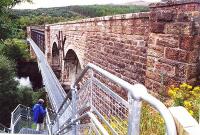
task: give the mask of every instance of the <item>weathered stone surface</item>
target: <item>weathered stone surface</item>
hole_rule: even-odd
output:
[[[180,45],[180,49],[181,49],[185,50],[190,51],[194,49],[193,41],[193,37],[191,36],[182,36],[181,38]]]
[[[172,60],[175,60],[179,62],[186,62],[184,63],[188,62],[189,57],[189,53],[186,51],[175,49],[170,48],[166,48],[165,51],[165,58]]]
[[[167,74],[171,76],[174,76],[175,74],[175,67],[172,66],[167,64],[157,62],[155,65],[156,71],[160,73],[161,74]]]
[[[177,15],[177,21],[180,22],[187,22],[191,21],[191,16],[188,16],[190,15],[183,13],[181,13]]]
[[[181,35],[179,34],[191,35],[192,33],[192,27],[191,23],[179,22],[175,22],[177,23],[169,23],[165,24],[165,26],[164,33],[169,34],[176,34]]]
[[[157,40],[158,41],[156,41],[158,46],[162,46],[174,48],[178,48],[179,46],[179,37],[175,36],[177,35],[165,34],[159,34],[159,36]]]
[[[170,10],[161,10],[154,12],[150,12],[150,20],[152,20],[158,22],[168,22],[173,21],[174,15],[174,13]]]
[[[165,23],[161,22],[155,22],[151,24],[151,28],[150,31],[154,33],[163,33],[164,29]]]

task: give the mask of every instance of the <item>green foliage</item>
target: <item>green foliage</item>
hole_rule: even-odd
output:
[[[91,17],[96,17],[109,15],[120,14],[130,13],[141,12],[148,11],[148,8],[144,6],[135,6],[137,5],[129,6],[107,5],[90,5],[86,6],[69,6],[68,8],[72,11],[76,13],[80,14],[84,16]]]
[[[45,16],[39,15],[41,16],[29,16],[31,17],[25,16],[21,16],[17,21],[21,29],[26,30],[27,25],[28,26],[37,25],[41,25],[55,23],[65,21],[67,20],[63,17],[57,17]]]
[[[44,89],[42,88],[35,91],[38,91],[33,93],[32,94],[32,103],[37,103],[38,101],[38,99],[43,98],[41,99],[46,99],[46,93]]]
[[[18,86],[18,91],[17,89],[18,95],[18,99],[19,103],[24,105],[27,106],[32,106],[33,104],[32,99],[33,97],[32,96],[34,92],[33,92],[32,88],[24,86]]]
[[[14,80],[15,72],[15,66],[12,61],[8,60],[9,59],[2,55],[0,55],[0,102],[1,100],[0,105],[1,110],[0,113],[0,121],[4,124],[9,125],[10,117],[10,112],[15,108],[18,103],[18,101],[17,96],[18,98],[17,88],[18,82]]]
[[[28,1],[26,2],[31,2],[31,0],[1,0],[0,3],[0,32],[1,30],[0,35],[0,40],[5,40],[5,39],[13,36],[14,35],[16,34],[14,33],[12,33],[16,30],[15,27],[15,22],[14,24],[10,18],[9,13],[9,9],[15,5],[21,2]]]
[[[0,55],[0,102],[1,100],[0,105],[1,110],[0,113],[0,121],[4,124],[8,126],[9,126],[10,122],[10,114],[18,104],[22,104],[27,106],[31,106],[35,103],[38,98],[44,98],[44,96],[43,92],[33,92],[32,88],[21,86],[19,84],[14,78],[16,76],[15,71],[15,66],[14,62],[10,61],[9,59],[2,55]]]
[[[178,87],[173,87],[175,86],[170,87],[168,93],[169,95],[172,99],[174,103],[174,106],[181,106],[185,107],[192,116],[197,120],[199,119],[200,97],[200,88],[199,86],[193,87],[192,86],[185,83],[182,84]]]
[[[87,5],[85,6],[69,6],[65,7],[47,8],[42,8],[34,10],[29,10],[31,9],[25,10],[13,10],[13,14],[17,16],[44,16],[59,17],[61,16],[65,18],[70,18],[75,17],[77,16],[82,18],[85,17],[93,17],[109,15],[120,14],[128,13],[143,12],[148,11],[148,7],[144,6],[140,6],[136,5],[127,6],[123,5],[124,6],[118,5]]]
[[[11,36],[12,30],[12,24],[10,19],[6,16],[0,14],[0,32],[1,30],[0,35],[0,40],[6,39],[7,38]]]
[[[8,39],[3,42],[3,44],[4,44],[0,50],[1,53],[11,59],[16,61],[17,62],[22,61],[26,61],[30,59],[29,50],[28,45],[24,42],[26,41],[22,40],[14,38],[15,39]]]
[[[15,70],[14,66],[15,67],[14,63],[4,56],[2,55],[0,55],[0,76],[1,74],[0,78],[0,82],[12,81],[15,75]]]

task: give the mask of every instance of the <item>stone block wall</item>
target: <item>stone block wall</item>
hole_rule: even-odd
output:
[[[193,85],[198,82],[198,77],[199,73],[198,70],[199,44],[199,23],[200,19],[199,16],[199,8],[200,4],[199,1],[173,1],[175,2],[159,3],[150,5],[150,29],[148,45],[147,56],[147,60],[146,81],[145,83],[148,88],[165,95],[166,93],[166,89],[171,85],[177,85],[184,82],[187,82]]]
[[[55,35],[61,30],[66,37],[66,41],[64,47],[64,56],[68,55],[67,54],[68,50],[72,49],[76,54],[79,60],[82,69],[89,62],[93,63],[114,74],[123,79],[133,84],[139,82],[145,84],[145,78],[147,51],[147,45],[149,29],[149,13],[137,13],[135,14],[130,14],[100,17],[88,19],[72,22],[61,24],[49,25],[50,31],[50,48],[52,48],[53,42],[58,42]],[[63,59],[62,66],[62,82],[64,82],[65,70],[65,62]]]
[[[64,43],[64,48],[60,50],[61,72],[61,82],[64,83],[66,74],[65,67],[65,57],[68,53],[69,50],[73,50],[79,60],[80,66],[83,69],[85,65],[89,62],[93,63],[114,74],[130,83],[142,83],[150,90],[156,93],[166,95],[167,90],[170,85],[176,85],[185,82],[195,85],[198,83],[199,71],[199,51],[200,39],[199,35],[200,17],[200,0],[186,0],[182,1],[174,1],[150,4],[150,12],[119,15],[92,18],[69,22],[45,25],[45,41],[46,49],[45,54],[50,64],[52,60],[52,47],[54,42],[59,45],[61,41],[58,40],[59,31],[62,33],[61,38],[66,40]],[[116,90],[119,94],[119,90]]]

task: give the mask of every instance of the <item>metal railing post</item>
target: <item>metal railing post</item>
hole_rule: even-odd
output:
[[[142,103],[141,99],[134,99],[129,93],[128,99],[129,105],[129,109],[128,124],[128,135],[139,135],[140,133],[140,119],[141,111]]]
[[[59,132],[60,128],[59,119],[60,115],[58,113],[56,118],[57,124],[57,129]]]
[[[14,128],[13,117],[13,111],[11,114],[11,125],[10,126],[11,130],[11,134],[15,133],[14,132]]]
[[[77,86],[73,87],[72,88],[72,121],[76,119],[77,107],[76,103],[77,95]],[[77,126],[76,128],[76,122],[72,125],[72,129],[73,135],[76,135],[77,133],[77,128],[76,130]]]
[[[92,94],[93,86],[94,72],[95,71],[91,70],[91,77],[90,88],[89,93],[90,91],[90,100],[89,98],[90,102],[91,107],[92,105]]]
[[[46,107],[46,125],[49,130],[48,132],[50,134],[48,135],[52,135],[52,124],[51,120],[48,109]]]
[[[27,108],[28,112],[26,113],[28,113],[27,117],[28,123],[28,127],[31,128],[31,114],[30,110],[31,112],[30,107]]]

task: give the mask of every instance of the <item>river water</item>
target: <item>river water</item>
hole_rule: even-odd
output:
[[[20,86],[24,86],[32,88],[32,85],[29,77],[22,77],[20,78],[16,77],[15,80],[19,82]]]

